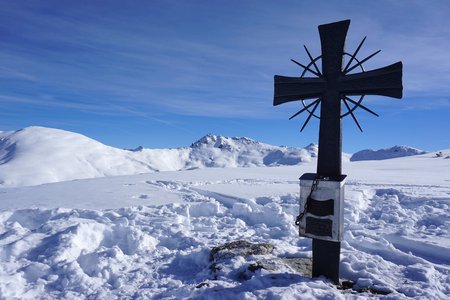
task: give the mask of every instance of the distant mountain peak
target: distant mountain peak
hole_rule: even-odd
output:
[[[311,155],[313,157],[317,157],[318,153],[318,144],[312,143],[311,143],[304,148],[304,149],[308,151]]]
[[[215,135],[209,133],[201,138],[195,142],[191,144],[190,148],[210,147],[230,150],[237,149],[241,146],[246,145],[255,145],[262,144],[252,139],[245,137],[230,137]]]
[[[402,157],[416,155],[426,154],[427,152],[419,149],[407,146],[399,146],[397,145],[392,147],[383,149],[376,150],[368,149],[362,150],[353,154],[350,159],[350,161],[375,160],[381,160]]]

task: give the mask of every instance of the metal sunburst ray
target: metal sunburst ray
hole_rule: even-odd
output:
[[[348,74],[350,72],[354,69],[361,65],[365,62],[369,60],[369,59],[373,57],[381,51],[382,50],[379,50],[375,52],[364,59],[360,61],[345,72],[344,74]]]
[[[379,115],[373,111],[361,104],[346,96],[345,95],[345,99],[352,103],[357,107],[359,107],[376,116],[379,117]]]
[[[305,49],[307,54],[310,59],[311,62],[314,66],[316,70],[319,75],[320,78],[322,75],[322,74],[319,69],[314,59],[307,48],[305,44],[304,46],[304,50]]]
[[[362,133],[363,131],[356,117],[351,109],[348,104],[346,100],[346,97],[342,98],[342,99],[347,109],[350,113],[353,119],[360,130]]]
[[[290,117],[289,120],[290,120],[297,116],[306,110],[313,105],[317,103],[316,102],[320,101],[320,98],[317,99],[311,103],[307,105],[302,109]]]
[[[305,127],[308,123],[311,118],[314,114],[314,113],[320,102],[321,101],[317,101],[317,102],[314,107],[310,113],[308,117],[304,123],[300,131],[301,133]]]
[[[350,66],[353,61],[356,57],[356,56],[361,48],[367,37],[367,36],[362,39],[364,40],[362,40],[353,54],[352,56],[351,54],[351,58],[345,67],[343,73],[347,73],[347,70]]]
[[[291,59],[291,61],[300,66],[306,70],[312,73],[318,77],[321,77],[318,73],[312,70],[308,67],[300,63],[293,59]]]

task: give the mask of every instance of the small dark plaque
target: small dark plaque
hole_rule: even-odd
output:
[[[326,219],[320,219],[312,217],[306,217],[306,228],[305,232],[309,234],[312,234],[318,236],[327,236],[332,237],[332,220]]]
[[[307,201],[308,201],[308,207],[307,212],[317,216],[323,216],[334,215],[334,200],[332,199],[327,200],[323,201],[316,200],[310,197],[309,197]]]

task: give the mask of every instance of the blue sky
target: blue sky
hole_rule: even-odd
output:
[[[112,146],[132,148],[141,145],[148,148],[186,146],[207,133],[231,136],[244,136],[275,145],[302,146],[318,141],[318,120],[313,119],[303,133],[299,131],[307,115],[288,121],[289,116],[299,110],[300,102],[273,107],[273,75],[299,76],[301,69],[291,62],[291,58],[304,62],[309,61],[302,45],[307,45],[314,57],[321,53],[317,25],[347,19],[352,19],[345,49],[352,53],[363,37],[368,37],[359,55],[363,57],[377,50],[383,50],[365,65],[366,70],[382,67],[401,60],[404,66],[404,96],[402,100],[369,96],[362,103],[380,114],[379,119],[359,109],[356,113],[364,132],[360,133],[349,116],[343,120],[343,148],[346,153],[368,148],[378,149],[400,144],[431,150],[450,149],[450,3],[446,1],[152,1],[0,1],[0,130],[13,130],[34,125],[59,128],[80,133]]]

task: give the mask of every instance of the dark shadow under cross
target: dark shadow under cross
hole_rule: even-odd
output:
[[[317,175],[322,177],[337,178],[341,176],[342,168],[342,146],[341,99],[346,99],[358,106],[370,111],[347,97],[358,95],[378,95],[398,98],[402,98],[402,63],[398,62],[389,66],[370,71],[353,74],[348,74],[355,66],[347,69],[364,41],[363,40],[347,65],[343,70],[344,46],[350,20],[343,21],[319,26],[319,31],[321,43],[322,72],[315,63],[318,58],[313,60],[309,52],[305,47],[315,71],[294,61],[305,69],[318,76],[317,78],[275,76],[274,106],[288,102],[313,98],[318,100],[307,106],[294,116],[314,105],[305,124],[308,122],[320,102],[321,106],[320,113],[319,148],[317,167]],[[329,241],[313,238],[313,277],[324,275],[339,284],[339,272],[340,242]],[[356,120],[346,101],[342,100],[353,117]],[[357,66],[374,55],[358,62]]]

